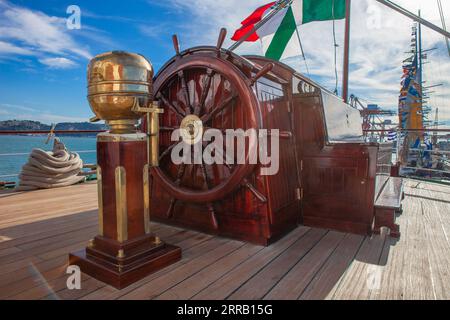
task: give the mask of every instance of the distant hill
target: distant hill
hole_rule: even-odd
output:
[[[22,131],[50,130],[51,126],[37,121],[25,120],[7,120],[5,121],[0,121],[0,131]],[[55,130],[106,130],[107,126],[104,124],[98,124],[86,122],[64,122],[56,124]]]

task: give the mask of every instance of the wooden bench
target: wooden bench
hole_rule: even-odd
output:
[[[400,237],[400,233],[399,226],[395,222],[396,215],[402,213],[402,205],[401,203],[404,198],[403,186],[403,182],[402,178],[383,176],[377,176],[375,208],[375,217],[373,230],[375,234],[380,234],[382,226],[390,229],[390,236],[396,238]]]

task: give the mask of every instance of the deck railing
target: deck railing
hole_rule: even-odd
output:
[[[48,130],[0,130],[0,135],[32,135],[38,135],[43,134],[41,135],[50,134],[92,134],[104,132],[107,130],[52,130],[54,131]]]
[[[427,135],[427,140],[443,141],[447,140],[447,146],[450,147],[450,129],[416,129],[402,130],[384,129],[382,130],[365,130],[365,134],[377,133],[387,138],[387,134],[396,131],[396,136],[394,141],[396,146],[393,150],[393,155],[396,157],[395,162],[400,165],[400,174],[404,176],[422,178],[429,180],[443,180],[450,181],[450,169],[445,166],[450,164],[450,150],[445,150],[435,149],[437,145],[433,145],[433,149],[411,148],[410,145],[414,141],[404,144],[405,136],[421,134]],[[425,155],[430,159],[424,161]],[[440,165],[440,167],[433,167],[433,165]]]
[[[400,162],[400,172],[404,174],[412,175],[416,174],[423,178],[427,178],[432,180],[436,178],[443,178],[450,181],[450,171],[445,169],[425,167],[419,161],[414,164],[405,162],[401,156],[405,151],[402,142],[402,136],[413,133],[430,133],[434,135],[438,135],[438,139],[450,141],[450,129],[413,129],[409,130],[397,130],[396,142],[388,146],[385,143],[381,148],[381,152],[379,157],[378,170],[381,173],[388,173],[392,163],[386,162],[386,157],[389,153],[391,158],[395,157],[394,162]],[[96,134],[107,131],[105,130],[15,130],[2,130],[0,135],[47,135],[51,134],[58,135],[65,135]],[[410,155],[416,153],[420,156],[420,153],[427,153],[431,155],[440,157],[443,160],[450,159],[450,150],[427,150],[416,148],[409,148],[408,153]],[[10,173],[12,174],[0,175],[0,188],[14,185],[13,181],[7,181],[6,179],[18,177],[19,173]],[[372,133],[377,133],[386,136],[393,129],[384,129],[382,130],[364,130],[365,134]],[[30,153],[0,153],[0,158],[5,157],[24,156]],[[97,150],[77,150],[76,152],[80,154],[87,153],[95,153]]]

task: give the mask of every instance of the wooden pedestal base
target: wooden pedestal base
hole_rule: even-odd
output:
[[[129,246],[125,246],[120,250],[118,255],[113,255],[103,250],[102,245],[111,241],[97,236],[95,240],[99,248],[95,245],[69,255],[69,264],[79,266],[81,271],[91,276],[116,288],[121,289],[181,259],[181,248],[161,242],[157,244],[150,242],[147,246],[142,243],[136,247],[135,244]]]
[[[161,269],[181,259],[181,249],[163,242],[150,231],[149,193],[149,166],[147,162],[147,135],[142,133],[126,134],[118,134],[102,133],[97,136],[97,176],[99,207],[98,213],[99,225],[98,236],[89,241],[88,247],[84,250],[69,255],[69,263],[80,267],[81,271],[97,279],[120,289],[125,287],[152,273]]]

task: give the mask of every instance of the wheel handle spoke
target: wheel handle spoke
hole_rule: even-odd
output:
[[[163,103],[164,104],[170,108],[177,116],[180,121],[186,116],[185,112],[170,102],[168,100],[162,93],[158,93],[157,95],[157,99],[161,100]]]
[[[191,114],[193,113],[193,109],[190,101],[189,88],[188,88],[184,72],[182,70],[178,72],[178,76],[181,82],[181,85],[185,100],[186,106],[187,109],[185,113],[187,114]]]
[[[208,113],[202,116],[201,119],[203,123],[207,123],[212,120],[215,116],[224,110],[229,106],[232,104],[229,104],[237,98],[237,95],[232,95],[234,96],[229,97],[226,99],[218,106]]]
[[[196,107],[194,113],[194,114],[198,116],[204,107],[205,102],[211,87],[212,78],[214,74],[214,72],[212,69],[208,68],[206,77],[203,82],[202,89],[202,94],[199,103]]]

